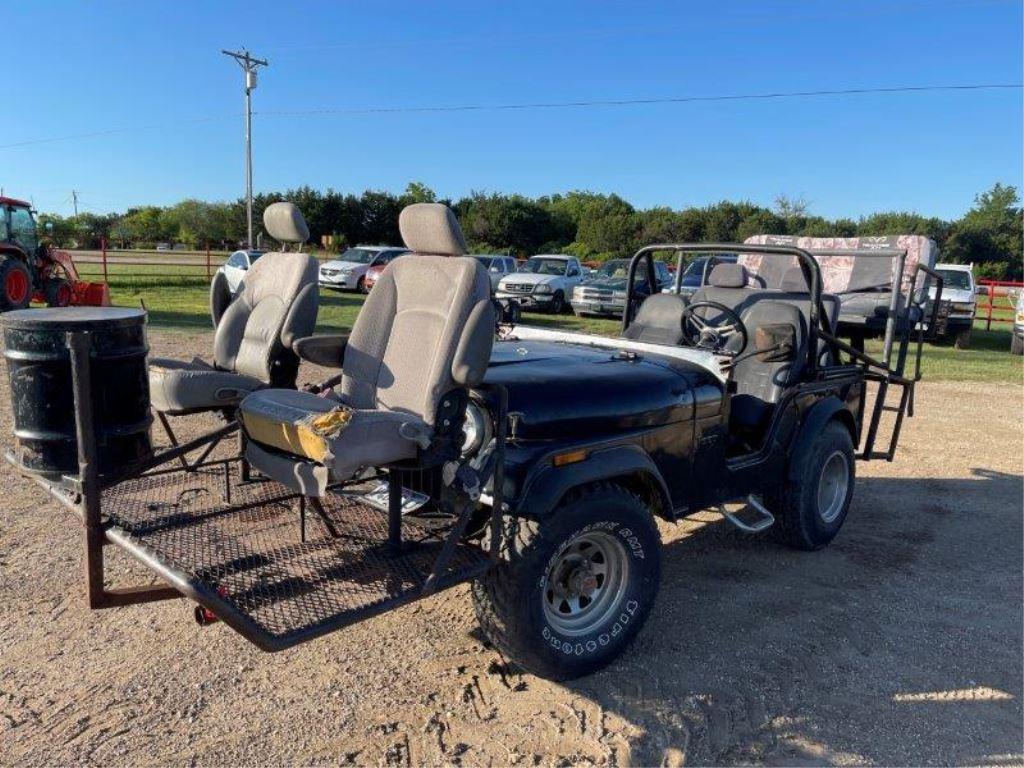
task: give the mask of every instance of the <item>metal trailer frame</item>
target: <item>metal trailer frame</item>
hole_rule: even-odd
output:
[[[921,359],[924,340],[937,323],[944,279],[934,269],[921,263],[917,264],[905,297],[902,288],[906,257],[906,250],[850,251],[809,251],[794,246],[717,243],[678,243],[646,246],[637,251],[630,263],[627,286],[627,306],[622,319],[622,331],[632,322],[638,304],[632,301],[634,283],[641,263],[645,265],[649,280],[654,274],[654,253],[669,251],[678,255],[675,286],[678,295],[682,277],[682,263],[687,254],[751,254],[796,258],[809,287],[808,338],[805,363],[802,368],[805,380],[812,381],[819,377],[818,343],[829,345],[837,355],[841,352],[849,356],[851,365],[859,365],[864,380],[876,382],[878,386],[866,437],[857,458],[867,461],[877,459],[893,461],[904,417],[913,417],[914,386],[921,378]],[[897,260],[897,273],[891,288],[882,359],[877,359],[832,334],[821,299],[823,288],[817,255],[864,255]],[[875,446],[883,412],[896,413],[888,448],[876,452]],[[928,299],[928,279],[935,280],[937,287],[929,318],[924,318],[924,309]],[[901,386],[899,405],[893,407],[885,403],[890,385]],[[908,375],[905,369],[913,334],[915,347],[913,374]],[[862,422],[866,403],[862,398],[858,422]],[[895,366],[892,362],[894,344],[898,344]],[[901,297],[905,299],[902,316],[899,309]],[[918,290],[917,285],[923,273],[923,286]]]
[[[356,604],[310,626],[275,634],[253,619],[239,603],[212,582],[153,551],[145,536],[105,514],[103,500],[124,484],[184,481],[204,476],[220,486],[222,502],[215,511],[194,517],[184,514],[164,518],[153,528],[171,532],[178,527],[203,525],[199,517],[224,518],[257,511],[270,505],[298,506],[299,543],[281,547],[281,553],[302,547],[350,544],[350,539],[318,498],[306,497],[268,479],[243,480],[235,485],[233,466],[245,461],[241,455],[225,459],[207,459],[210,449],[241,428],[235,420],[188,442],[177,444],[113,474],[99,475],[89,363],[93,344],[91,332],[69,332],[66,336],[72,375],[77,446],[78,475],[52,479],[24,469],[10,449],[6,454],[7,462],[38,484],[83,522],[85,594],[90,609],[110,608],[187,597],[198,603],[194,616],[200,625],[223,621],[265,651],[282,650],[471,579],[490,568],[499,556],[504,482],[504,448],[507,432],[507,393],[502,387],[479,387],[474,390],[490,395],[494,408],[494,449],[490,460],[492,488],[493,503],[485,527],[490,536],[486,549],[463,539],[477,506],[468,496],[457,493],[457,511],[450,527],[418,542],[403,539],[403,527],[402,488],[402,474],[423,469],[409,464],[381,468],[374,478],[388,478],[388,511],[382,512],[348,501],[345,505],[363,515],[387,516],[374,530],[387,530],[380,541],[358,544],[373,549],[378,563],[418,555],[417,569],[403,571],[417,581],[414,589],[404,589],[371,604]],[[104,547],[114,544],[159,576],[166,584],[106,588]],[[333,539],[307,543],[307,510],[312,510]],[[457,550],[478,549],[479,553],[469,564],[456,568]],[[245,498],[237,490],[244,485],[270,490],[254,500]],[[275,556],[275,552],[252,554],[250,566],[255,567]],[[187,454],[202,449],[201,459],[184,463]],[[335,484],[329,488],[334,493],[348,484]]]

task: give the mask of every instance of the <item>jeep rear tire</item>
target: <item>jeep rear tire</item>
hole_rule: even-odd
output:
[[[828,544],[837,535],[847,516],[853,492],[855,477],[854,448],[850,433],[841,422],[834,420],[828,422],[815,439],[807,456],[803,458],[796,479],[788,479],[780,489],[765,499],[767,508],[775,515],[776,521],[770,530],[776,539],[792,547],[805,550],[816,550]]]
[[[6,311],[22,309],[28,307],[32,298],[33,290],[31,275],[26,265],[18,258],[9,256],[0,258],[0,311]]]
[[[660,538],[651,511],[640,498],[617,484],[597,484],[571,492],[554,511],[540,522],[516,518],[505,518],[502,558],[499,563],[473,585],[472,592],[477,619],[484,633],[502,654],[531,673],[553,680],[566,680],[586,675],[609,664],[625,649],[644,623],[656,597],[660,580]]]

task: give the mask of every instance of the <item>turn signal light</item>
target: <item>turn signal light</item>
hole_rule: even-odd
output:
[[[588,453],[585,449],[581,449],[560,454],[553,457],[552,462],[553,466],[558,467],[580,462],[587,458]]]

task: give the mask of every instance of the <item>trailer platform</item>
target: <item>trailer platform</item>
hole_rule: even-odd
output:
[[[427,594],[476,578],[492,564],[487,552],[470,543],[457,543],[439,560],[446,536],[427,520],[404,516],[402,547],[389,546],[387,513],[365,502],[360,491],[328,492],[315,515],[308,500],[269,479],[241,483],[239,461],[225,460],[193,470],[177,469],[135,477],[102,490],[104,535],[208,612],[266,651],[278,651],[415,600]],[[439,561],[444,565],[434,579],[428,579]]]

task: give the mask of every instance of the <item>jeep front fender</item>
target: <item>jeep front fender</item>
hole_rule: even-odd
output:
[[[593,449],[585,460],[556,468],[549,462],[527,478],[523,494],[515,510],[517,514],[535,519],[543,517],[555,509],[566,494],[574,488],[596,482],[638,477],[651,484],[660,498],[662,515],[671,518],[673,507],[667,486],[659,470],[650,457],[640,446],[633,444]]]

